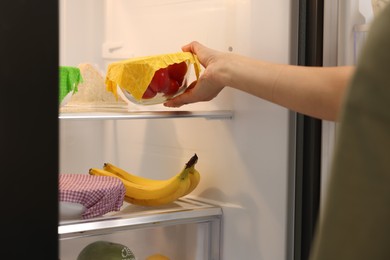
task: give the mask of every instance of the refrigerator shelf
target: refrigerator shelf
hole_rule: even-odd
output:
[[[125,202],[120,212],[112,212],[102,217],[84,220],[72,220],[60,221],[58,231],[60,239],[73,239],[78,237],[82,237],[96,235],[108,234],[119,231],[159,226],[174,225],[190,223],[212,222],[217,224],[214,231],[220,232],[220,222],[222,215],[222,209],[218,206],[191,198],[182,198],[172,204],[164,206],[147,208],[129,204]]]
[[[60,111],[59,115],[59,119],[64,120],[117,120],[140,119],[155,119],[178,118],[193,118],[216,119],[233,119],[233,112],[230,110],[200,111],[129,111],[124,108],[106,107],[108,108],[93,108],[73,109],[75,110],[69,109],[64,112]]]

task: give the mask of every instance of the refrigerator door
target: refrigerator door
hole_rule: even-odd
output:
[[[0,131],[0,162],[2,166],[2,187],[0,195],[2,199],[2,212],[0,220],[3,228],[1,232],[3,239],[1,247],[4,254],[12,254],[11,258],[21,258],[58,259],[58,249],[57,216],[58,208],[57,189],[58,177],[58,32],[58,1],[44,0],[39,2],[31,1],[0,1],[0,31],[1,35],[0,48],[1,63],[0,67],[1,89],[2,89],[0,107],[1,122]]]
[[[347,1],[329,0],[324,3],[325,12],[324,13],[324,50],[323,52],[324,66],[334,66],[355,65],[358,60],[359,54],[361,49],[364,44],[365,37],[368,32],[370,23],[374,17],[371,0],[355,0]],[[337,136],[337,123],[324,121],[322,127],[322,166],[321,173],[322,178],[321,197],[321,202],[326,198],[327,186],[334,147]]]

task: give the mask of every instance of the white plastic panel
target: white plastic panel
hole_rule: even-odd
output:
[[[59,37],[60,43],[60,65],[67,66],[77,66],[78,64],[87,62],[96,65],[100,70],[104,69],[103,64],[103,60],[101,56],[101,43],[103,40],[104,29],[103,28],[104,23],[103,16],[104,18],[103,0],[59,0],[59,25],[60,33]]]
[[[180,0],[146,0],[140,1],[118,0],[105,0],[105,41],[103,44],[103,57],[109,59],[124,59],[136,56],[143,56],[181,51],[181,46],[195,39],[204,43],[224,50],[228,50],[229,40],[234,30],[231,23],[235,21],[232,15],[235,1],[223,0],[200,0],[196,1]]]

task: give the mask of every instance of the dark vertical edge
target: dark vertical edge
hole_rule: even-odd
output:
[[[320,195],[320,170],[321,138],[321,123],[319,120],[298,114],[297,117],[297,144],[296,187],[296,210],[295,225],[296,229],[295,238],[295,260],[307,260],[309,257],[311,246],[314,236],[319,211]]]
[[[289,132],[288,141],[289,139],[288,148],[289,155],[288,162],[288,174],[287,195],[288,193],[287,202],[287,220],[286,227],[287,225],[286,238],[286,259],[290,260],[294,259],[296,230],[295,227],[295,223],[296,191],[296,147],[296,125],[297,113],[293,111],[289,111]],[[299,19],[299,0],[292,0],[290,3],[290,22],[289,51],[290,55],[289,60],[289,64],[297,65],[298,61]]]
[[[58,252],[58,54],[58,2],[51,0],[30,1],[20,0],[0,1],[0,81],[1,89],[0,116],[1,120],[0,133],[0,144],[1,182],[3,187],[0,192],[2,213],[1,218],[3,243],[2,247],[8,254],[20,259],[59,259]]]
[[[294,260],[308,260],[314,235],[319,211],[321,179],[321,120],[309,117],[301,114],[297,114],[296,121],[296,171],[295,196],[296,200],[295,207],[294,225],[295,229],[294,236]],[[322,66],[323,44],[323,15],[324,5],[323,0],[300,0],[299,6],[298,61],[298,65],[307,66]]]

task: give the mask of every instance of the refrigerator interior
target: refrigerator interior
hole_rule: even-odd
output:
[[[293,199],[294,124],[290,111],[265,101],[226,87],[216,99],[210,102],[187,105],[179,110],[204,111],[233,110],[233,119],[184,118],[172,119],[101,120],[60,120],[60,173],[87,173],[90,167],[101,167],[104,162],[109,161],[140,175],[161,179],[168,178],[177,172],[195,152],[199,158],[197,166],[202,178],[199,185],[191,196],[218,204],[223,212],[221,247],[221,259],[289,259],[292,243],[288,234],[292,232],[290,207]],[[109,63],[127,58],[180,51],[181,46],[195,40],[215,49],[237,53],[260,59],[283,63],[291,63],[295,54],[292,36],[295,32],[292,22],[294,6],[290,1],[277,0],[273,1],[257,0],[248,1],[228,0],[195,1],[183,0],[60,0],[60,66],[76,66],[81,63],[95,64],[104,74]],[[156,105],[146,107],[131,105],[128,110],[175,110]],[[175,227],[158,230],[167,235]],[[175,232],[179,238],[182,232]]]

